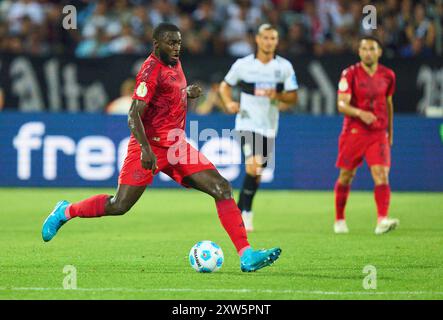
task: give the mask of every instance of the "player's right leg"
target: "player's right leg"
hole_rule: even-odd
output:
[[[246,231],[242,222],[241,213],[232,197],[232,189],[230,183],[224,178],[220,174],[217,170],[204,170],[185,177],[183,181],[186,185],[203,192],[213,197],[216,202],[216,206],[220,220],[235,246],[240,257],[241,270],[244,272],[252,272],[273,264],[279,257],[281,252],[281,248],[274,248],[266,250],[253,250],[250,246],[247,237]]]
[[[345,209],[351,186],[353,178],[354,178],[357,170],[357,168],[350,170],[341,168],[339,175],[334,188],[335,198],[335,215],[334,232],[338,234],[348,233],[349,231],[346,223],[345,216]]]
[[[362,164],[365,151],[367,147],[367,139],[362,135],[352,131],[349,133],[342,133],[339,138],[338,150],[338,154],[336,162],[336,167],[340,169],[339,176],[335,184],[334,190],[335,196],[335,214],[334,233],[349,233],[345,220],[345,209],[351,186],[354,177],[357,171],[357,168]]]
[[[260,185],[261,176],[264,168],[267,166],[268,160],[272,155],[274,148],[274,138],[269,138],[255,132],[242,130],[236,132],[237,139],[240,142],[245,159],[245,169],[246,173],[244,179],[239,195],[238,206],[242,214],[242,218],[247,232],[253,231],[253,216],[252,205],[254,197]]]
[[[89,198],[76,203],[71,204],[66,201],[61,201],[57,203],[54,209],[44,222],[42,228],[42,237],[45,242],[50,241],[56,234],[62,225],[71,219],[76,217],[87,218],[106,216],[122,215],[129,211],[132,206],[136,203],[145,190],[145,186],[119,185],[115,196],[111,196],[103,194],[93,196]]]

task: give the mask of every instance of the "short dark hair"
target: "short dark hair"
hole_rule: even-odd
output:
[[[368,40],[375,41],[378,45],[381,50],[382,48],[382,44],[380,40],[376,37],[371,35],[367,35],[360,37],[359,41],[359,45],[363,40]]]
[[[153,39],[158,40],[159,40],[162,38],[164,33],[169,32],[180,32],[179,28],[175,25],[171,23],[161,23],[154,29],[153,34]]]

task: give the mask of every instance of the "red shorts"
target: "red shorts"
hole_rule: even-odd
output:
[[[156,173],[161,171],[183,186],[188,187],[183,181],[184,177],[191,175],[204,170],[216,170],[215,166],[201,153],[185,141],[179,145],[175,145],[170,147],[164,147],[151,145],[151,148],[157,158],[157,165],[158,169]],[[128,152],[123,165],[119,176],[118,183],[135,186],[144,186],[152,183],[153,179],[152,171],[144,169],[141,165],[141,150],[139,144],[130,144],[128,147]]]
[[[368,134],[364,133],[354,133],[350,132],[350,133],[341,134],[339,138],[339,149],[336,166],[343,169],[352,170],[362,165],[363,159],[365,159],[369,167],[376,165],[382,165],[380,166],[390,167],[391,163],[390,146],[387,133],[383,132],[371,133]]]

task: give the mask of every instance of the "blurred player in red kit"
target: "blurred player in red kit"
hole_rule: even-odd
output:
[[[118,181],[116,196],[97,195],[76,203],[60,201],[45,221],[42,230],[43,241],[50,241],[64,223],[75,217],[90,218],[94,217],[122,215],[129,211],[145,191],[146,185],[151,184],[154,175],[159,172],[165,173],[178,183],[186,187],[191,187],[210,195],[214,198],[220,221],[234,244],[240,257],[240,266],[242,271],[251,272],[270,265],[280,256],[281,248],[274,248],[267,250],[253,250],[249,244],[240,211],[232,196],[232,189],[229,182],[221,176],[213,164],[202,154],[195,149],[186,141],[184,131],[186,119],[187,99],[200,97],[202,90],[197,84],[188,86],[179,59],[181,47],[181,35],[179,29],[173,24],[163,23],[155,28],[153,36],[153,52],[144,62],[136,78],[136,82],[128,117],[128,123],[131,133],[127,154]]]
[[[345,69],[342,73],[338,88],[338,110],[345,115],[342,131],[339,140],[339,150],[336,165],[340,170],[339,176],[335,186],[335,200],[336,214],[334,228],[335,233],[349,233],[345,220],[345,207],[350,191],[350,187],[358,167],[362,165],[363,159],[368,163],[375,186],[374,194],[378,215],[378,219],[375,234],[382,234],[396,228],[399,223],[398,219],[388,219],[388,212],[390,200],[389,171],[391,164],[390,149],[393,143],[393,96],[395,89],[395,73],[390,69],[378,63],[383,51],[380,43],[375,37],[367,36],[360,39],[359,48],[359,55],[361,61]]]

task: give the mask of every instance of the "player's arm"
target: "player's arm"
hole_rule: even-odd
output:
[[[229,113],[238,113],[240,109],[240,107],[239,103],[233,100],[232,95],[232,88],[226,81],[222,81],[219,87],[219,91],[221,99],[224,105],[225,111]]]
[[[144,169],[151,170],[154,174],[157,167],[157,159],[150,146],[147,138],[141,117],[142,114],[147,105],[145,101],[133,99],[128,115],[128,125],[131,132],[141,147],[141,158],[142,166]]]
[[[2,88],[0,88],[0,112],[3,108],[4,104],[4,96]]]
[[[376,117],[373,113],[359,109],[355,107],[354,107],[350,104],[351,100],[351,94],[347,93],[339,93],[337,99],[337,103],[338,111],[350,117],[353,117],[358,118],[364,122],[365,124],[369,125],[375,121]]]
[[[296,104],[298,101],[298,95],[296,90],[293,91],[277,93],[276,95],[276,99],[282,102],[290,104]]]
[[[278,104],[278,109],[281,111],[286,111],[288,110],[294,105],[298,102],[298,95],[296,90],[289,91],[285,91],[278,93],[275,90],[271,90],[269,94],[270,99],[274,99],[279,101],[283,103]]]
[[[281,111],[285,111],[289,109],[293,106],[298,103],[298,97],[297,90],[299,87],[296,75],[292,66],[289,62],[285,70],[285,76],[283,84],[283,89],[280,93],[275,90],[270,90],[269,95],[270,99],[274,99],[279,101],[278,108]]]
[[[393,143],[393,120],[394,114],[393,109],[394,111],[393,102],[393,98],[392,96],[388,96],[387,98],[388,120],[388,134],[389,142],[392,147]]]
[[[228,113],[234,114],[240,112],[240,106],[239,102],[233,100],[232,91],[232,87],[238,84],[242,77],[241,76],[243,72],[241,71],[242,67],[242,63],[240,59],[233,64],[224,79],[221,83],[219,87],[219,92],[221,100],[224,106],[224,110]]]
[[[396,83],[396,76],[394,72],[392,72],[391,75],[391,82],[386,95],[388,97],[386,98],[388,117],[388,136],[389,142],[392,147],[393,144],[393,119],[394,115],[393,96],[395,91]]]

